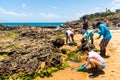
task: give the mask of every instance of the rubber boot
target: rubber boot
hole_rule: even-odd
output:
[[[91,78],[94,78],[98,76],[99,75],[98,72],[98,68],[96,66],[95,68],[91,68],[92,74],[88,76]]]
[[[106,48],[104,51],[104,56],[106,56]]]
[[[104,57],[106,57],[106,49],[104,50],[102,50],[101,56]]]
[[[91,44],[94,44],[94,41],[92,37],[91,42]]]
[[[102,56],[107,56],[105,55],[106,51],[107,50],[103,50]]]
[[[104,50],[100,50],[100,56],[104,56]]]
[[[111,56],[107,56],[106,53],[106,48],[103,53],[103,56],[101,57],[105,58],[109,58]]]

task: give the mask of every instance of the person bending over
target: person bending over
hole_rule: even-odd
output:
[[[72,28],[68,28],[66,31],[66,44],[68,44],[68,41],[71,42],[71,39],[74,44],[74,34],[72,30],[70,29]]]
[[[82,39],[86,39],[86,44],[89,44],[89,40],[91,40],[91,44],[94,44],[93,40],[94,30],[87,30],[83,36],[82,35]]]
[[[112,37],[112,36],[108,27],[102,23],[100,22],[99,21],[96,25],[96,28],[99,28],[100,32],[97,34],[100,34],[97,39],[98,39],[102,36],[100,35],[103,35],[103,39],[101,41],[99,47],[100,45],[100,55],[103,57],[107,57],[106,54],[106,48],[108,44]]]

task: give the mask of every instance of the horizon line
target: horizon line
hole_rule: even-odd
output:
[[[0,22],[1,23],[67,23],[65,22]]]

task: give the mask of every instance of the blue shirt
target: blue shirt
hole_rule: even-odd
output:
[[[100,31],[99,34],[104,36],[102,37],[105,39],[111,39],[112,37],[112,36],[107,26],[103,24],[100,24],[99,27]]]

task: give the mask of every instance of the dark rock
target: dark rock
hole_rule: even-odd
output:
[[[63,46],[64,44],[64,39],[60,38],[57,38],[57,39],[53,41],[54,48],[55,47],[57,47],[58,48]]]
[[[27,28],[25,31],[23,27],[17,31],[15,31],[19,33],[19,36],[17,37],[16,38],[13,42],[9,42],[9,45],[6,46],[8,46],[14,43],[15,44],[19,45],[18,46],[12,47],[9,48],[11,49],[5,50],[5,49],[1,47],[2,51],[1,49],[0,54],[10,54],[10,57],[8,58],[6,58],[0,61],[0,75],[4,75],[19,74],[19,72],[22,72],[26,74],[24,75],[31,75],[35,73],[37,69],[42,65],[38,64],[42,62],[46,62],[50,65],[47,66],[57,66],[61,64],[62,63],[61,56],[60,57],[59,53],[55,53],[54,50],[55,50],[54,47],[57,46],[62,46],[64,44],[64,40],[60,38],[61,39],[56,39],[55,46],[54,45],[52,42],[54,36],[56,36],[53,32],[45,30],[41,31],[34,30],[30,30],[32,29],[28,27]],[[8,35],[10,33],[9,31]],[[36,29],[38,29],[37,27]],[[52,54],[52,58],[51,56]]]

